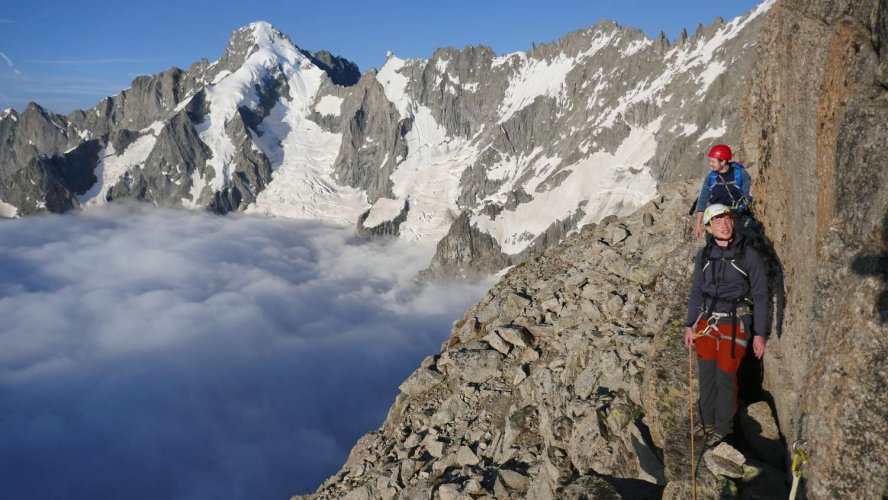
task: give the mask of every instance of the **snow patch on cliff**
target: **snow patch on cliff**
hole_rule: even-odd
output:
[[[494,238],[505,253],[514,255],[524,250],[534,238],[545,231],[554,221],[566,219],[576,213],[583,201],[587,202],[582,208],[584,215],[579,225],[600,221],[603,217],[613,214],[624,215],[656,196],[656,181],[645,163],[652,158],[656,149],[656,135],[663,118],[659,118],[647,126],[635,128],[613,154],[598,152],[564,168],[571,173],[559,186],[544,193],[535,193],[532,201],[521,204],[513,211],[502,211],[495,219],[483,214],[473,215],[472,220],[474,225]]]

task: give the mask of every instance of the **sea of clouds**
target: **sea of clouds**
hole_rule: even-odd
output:
[[[351,230],[302,221],[157,210],[124,205],[77,214],[0,221],[0,498],[256,499],[279,498],[311,491],[341,466],[358,437],[380,425],[403,380],[448,337],[451,325],[492,283],[420,285],[413,280],[415,273],[427,265],[433,249],[392,241],[356,240]]]

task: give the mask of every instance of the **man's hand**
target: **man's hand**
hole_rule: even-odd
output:
[[[684,340],[686,347],[691,348],[694,346],[694,341],[693,337],[694,333],[691,327],[686,327],[685,333]]]
[[[764,337],[759,335],[753,336],[753,350],[756,358],[761,359],[765,351],[766,345],[766,341]]]
[[[693,232],[695,239],[698,239],[702,236],[703,232],[702,226],[698,224],[695,224],[694,230]]]

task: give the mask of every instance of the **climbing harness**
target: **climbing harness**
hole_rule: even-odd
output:
[[[719,349],[719,338],[722,334],[718,329],[716,325],[724,318],[731,318],[732,326],[732,334],[731,338],[732,344],[732,359],[735,355],[735,345],[739,345],[745,349],[748,347],[748,340],[737,338],[737,324],[740,323],[740,332],[744,332],[744,327],[742,321],[737,320],[738,317],[750,314],[749,308],[743,305],[733,307],[732,312],[712,312],[707,320],[707,324],[706,328],[694,334],[692,338],[695,340],[702,337],[710,337],[716,341],[716,349]],[[701,312],[694,323],[695,325],[704,317],[705,313]]]
[[[732,325],[731,346],[731,359],[735,358],[736,344],[740,344],[745,350],[747,346],[746,341],[737,339],[737,324],[742,322],[738,321],[738,317],[749,314],[749,289],[747,284],[747,289],[741,298],[730,299],[731,306],[730,313],[718,313],[713,311],[718,300],[728,301],[709,294],[703,294],[703,298],[709,302],[709,306],[702,312],[697,321],[707,312],[709,313],[708,327],[703,331],[707,333],[714,329],[720,318],[730,317]],[[714,244],[711,240],[703,249],[702,259],[703,265],[700,272],[704,274],[713,261],[723,261],[728,263],[731,267],[745,278],[749,277],[748,273],[738,264],[744,262],[746,247],[746,242],[745,238],[739,241],[730,257],[721,257],[715,258],[710,255]],[[721,281],[716,276],[716,286]],[[716,272],[715,265],[712,273]]]
[[[793,458],[791,468],[793,476],[793,481],[791,491],[789,496],[789,500],[795,500],[797,494],[799,483],[802,477],[802,470],[809,460],[808,454],[804,451],[805,441],[796,441],[793,445]]]

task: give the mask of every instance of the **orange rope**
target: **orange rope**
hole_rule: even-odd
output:
[[[689,398],[690,437],[691,443],[691,465],[693,500],[697,499],[695,461],[695,448],[694,444],[695,440],[694,429],[694,407],[693,388],[692,384],[693,380],[692,353],[692,347],[688,347],[688,360],[689,376],[688,380]]]

